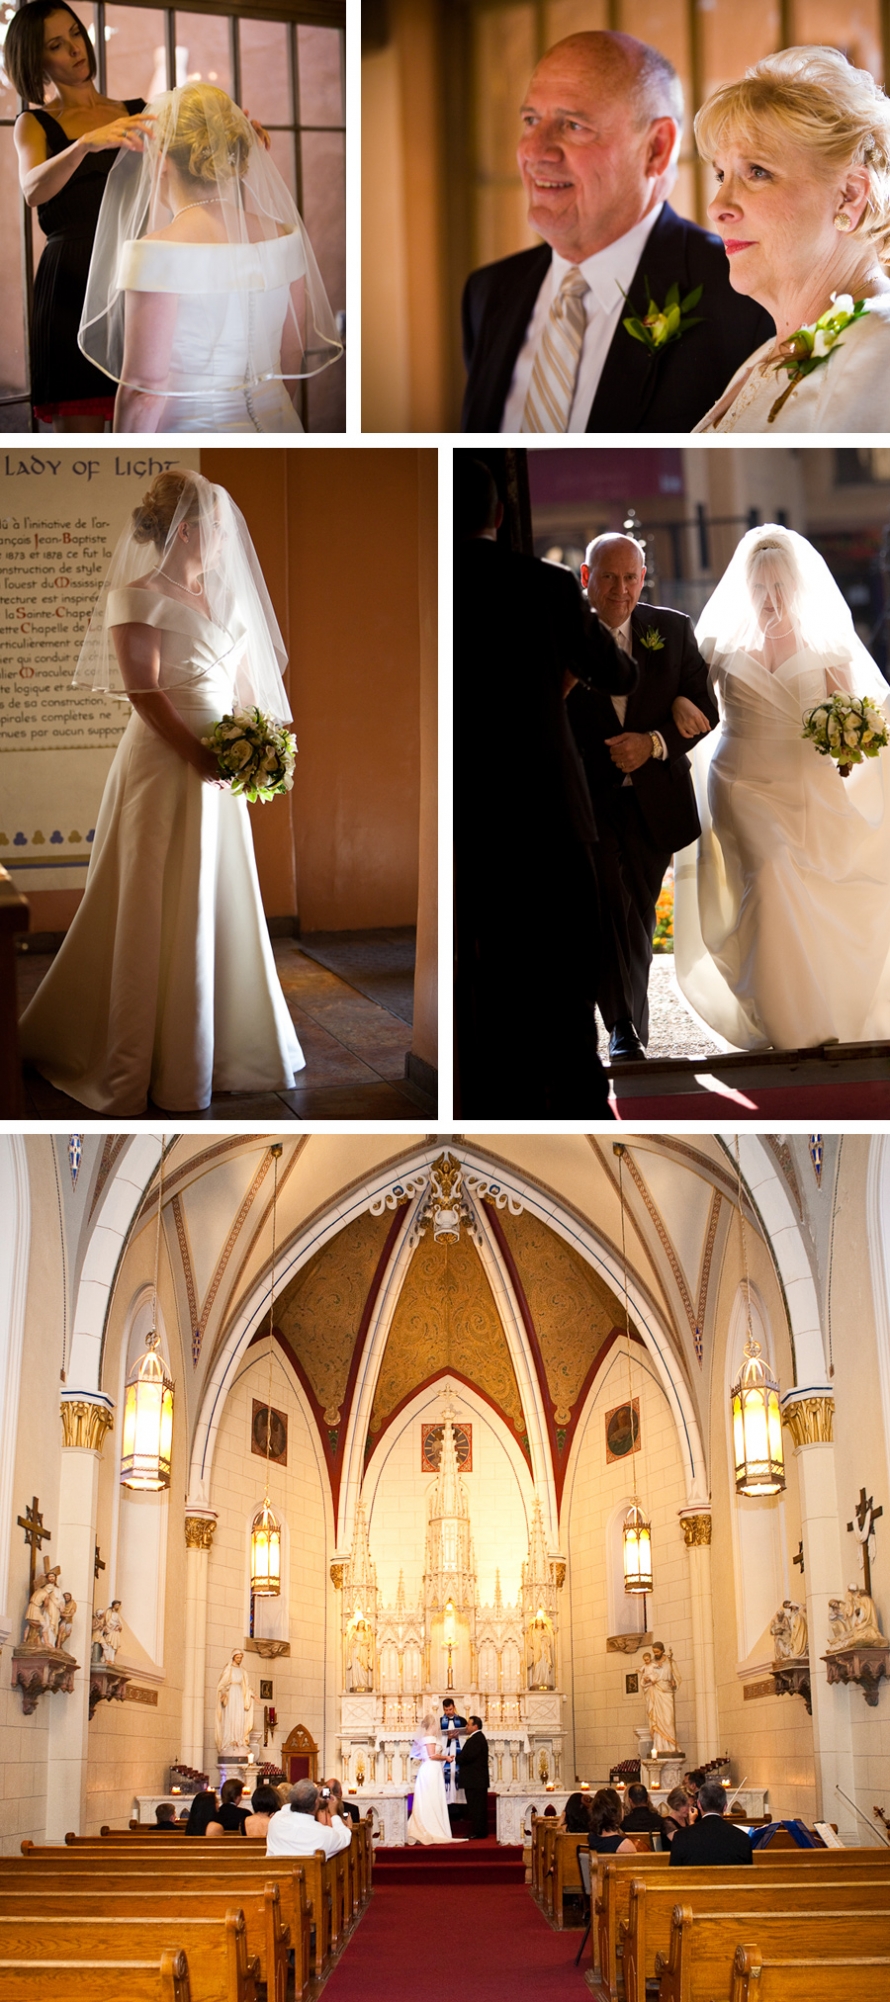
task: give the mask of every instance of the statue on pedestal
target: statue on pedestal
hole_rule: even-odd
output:
[[[539,1612],[532,1623],[528,1635],[528,1687],[534,1689],[548,1689],[553,1687],[554,1673],[554,1657],[552,1624],[543,1613]]]
[[[59,1586],[60,1566],[48,1568],[35,1580],[28,1603],[25,1617],[23,1640],[24,1644],[53,1648],[58,1647],[58,1630],[65,1596]]]
[[[877,1610],[873,1599],[864,1591],[850,1585],[842,1599],[834,1598],[829,1600],[829,1619],[830,1637],[825,1651],[829,1654],[855,1646],[868,1646],[881,1645],[884,1639],[879,1626]]]
[[[121,1602],[115,1599],[107,1610],[94,1612],[92,1622],[92,1636],[91,1659],[94,1663],[99,1662],[113,1668],[116,1661],[116,1655],[123,1638],[123,1625],[120,1615]]]
[[[348,1689],[352,1692],[364,1692],[372,1689],[372,1637],[368,1622],[360,1617],[352,1625],[348,1635],[346,1672]]]
[[[654,1755],[659,1756],[680,1753],[682,1749],[677,1742],[675,1720],[675,1691],[680,1685],[680,1678],[675,1668],[671,1651],[665,1649],[662,1643],[654,1641],[650,1660],[643,1656],[645,1664],[640,1677],[640,1684],[644,1694]]]
[[[246,1670],[243,1666],[243,1651],[235,1651],[221,1673],[217,1687],[215,1721],[215,1743],[220,1759],[247,1760],[249,1750],[248,1738],[253,1726],[254,1696]]]
[[[808,1635],[806,1611],[799,1603],[785,1600],[770,1623],[770,1631],[774,1641],[774,1660],[806,1657],[808,1652]]]

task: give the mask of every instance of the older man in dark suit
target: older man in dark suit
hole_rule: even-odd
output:
[[[528,202],[528,218],[543,244],[476,271],[467,282],[463,305],[464,350],[468,376],[461,428],[468,431],[626,433],[692,430],[747,356],[775,331],[764,309],[731,289],[726,253],[719,239],[676,215],[666,200],[674,184],[683,120],[683,91],[671,64],[656,50],[626,34],[596,31],[571,35],[549,51],[535,69],[523,108],[518,158]],[[662,309],[674,284],[679,302],[701,289],[680,330],[654,328],[655,351],[622,324],[631,313],[646,318],[650,299]]]
[[[722,1783],[708,1780],[698,1793],[699,1820],[690,1827],[678,1829],[671,1844],[670,1866],[745,1864],[753,1863],[753,1847],[747,1831],[725,1821],[726,1795]]]
[[[638,604],[646,573],[642,546],[632,537],[607,533],[592,541],[580,575],[591,605],[619,648],[630,654],[640,670],[637,685],[628,697],[605,695],[595,688],[577,688],[569,695],[568,710],[586,771],[600,836],[594,852],[604,930],[603,977],[597,1000],[609,1033],[612,1062],[643,1059],[648,1038],[648,984],[658,896],[672,854],[697,838],[700,828],[686,752],[697,738],[682,734],[671,709],[677,697],[686,698],[686,726],[704,734],[719,720],[709,687],[707,665],[698,651],[690,619],[672,609]]]

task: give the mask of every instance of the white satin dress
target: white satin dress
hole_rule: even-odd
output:
[[[97,1113],[131,1117],[144,1112],[149,1095],[159,1107],[179,1112],[205,1109],[215,1093],[265,1092],[289,1088],[305,1062],[277,976],[261,901],[246,801],[208,783],[133,710],[115,755],[100,806],[85,893],[67,936],[20,1024],[22,1055],[58,1088]],[[161,636],[160,684],[195,737],[204,736],[231,706],[245,629],[224,632],[197,609],[141,587],[109,592],[107,623],[149,623]]]
[[[406,1837],[407,1843],[427,1845],[449,1843],[453,1840],[448,1815],[443,1766],[442,1762],[432,1756],[433,1748],[437,1748],[437,1739],[418,1739],[412,1747],[412,1755],[419,1760],[414,1786],[412,1812],[408,1819]]]
[[[830,358],[797,383],[771,423],[770,412],[788,382],[787,373],[775,371],[775,340],[766,342],[740,366],[723,395],[694,428],[695,432],[828,433],[869,433],[890,431],[890,293],[882,293],[870,301],[868,313],[845,330]]]
[[[702,829],[700,840],[675,858],[675,970],[680,989],[698,1017],[732,1049],[810,1049],[829,1041],[854,1042],[890,1038],[890,805],[886,753],[856,768],[847,780],[801,736],[802,715],[830,692],[825,667],[800,652],[771,673],[751,655],[739,653],[715,664],[722,726],[695,749],[692,765]]]
[[[169,398],[157,431],[178,432],[301,432],[303,428],[285,383],[279,379],[281,340],[290,298],[290,286],[306,272],[302,239],[296,233],[248,244],[190,243],[143,239],[125,242],[121,255],[119,282],[126,292],[177,294],[179,301],[168,382]]]

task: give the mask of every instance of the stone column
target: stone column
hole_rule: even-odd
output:
[[[833,1434],[834,1398],[830,1388],[793,1390],[782,1399],[783,1422],[793,1441],[798,1474],[804,1556],[816,1787],[816,1818],[836,1823],[843,1840],[856,1843],[862,1839],[854,1814],[836,1792],[838,1783],[854,1799],[851,1700],[862,1695],[843,1685],[829,1685],[823,1655],[829,1634],[828,1600],[843,1591],[845,1576],[837,1498]]]
[[[185,1516],[186,1565],[185,1652],[182,1708],[181,1759],[183,1763],[204,1771],[206,1647],[209,1554],[217,1521],[216,1512],[187,1508]]]
[[[65,1392],[61,1403],[62,1451],[59,1491],[59,1526],[53,1540],[53,1554],[49,1561],[60,1566],[60,1586],[75,1598],[77,1610],[67,1648],[80,1665],[71,1694],[57,1693],[43,1698],[48,1714],[46,1837],[51,1842],[62,1842],[67,1832],[85,1832],[89,1718],[89,1668],[92,1637],[99,1462],[104,1438],[113,1424],[113,1405],[100,1393]]]
[[[696,1741],[695,1760],[700,1765],[719,1755],[716,1676],[711,1579],[711,1509],[698,1507],[680,1512],[680,1522],[689,1557],[689,1582],[693,1661]]]

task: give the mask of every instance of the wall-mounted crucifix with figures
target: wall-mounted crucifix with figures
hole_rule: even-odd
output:
[[[875,1522],[882,1517],[883,1511],[882,1507],[875,1507],[872,1497],[866,1497],[866,1491],[863,1486],[854,1514],[854,1519],[846,1523],[847,1530],[855,1534],[862,1551],[863,1585],[866,1595],[871,1597],[870,1545],[873,1539]]]

